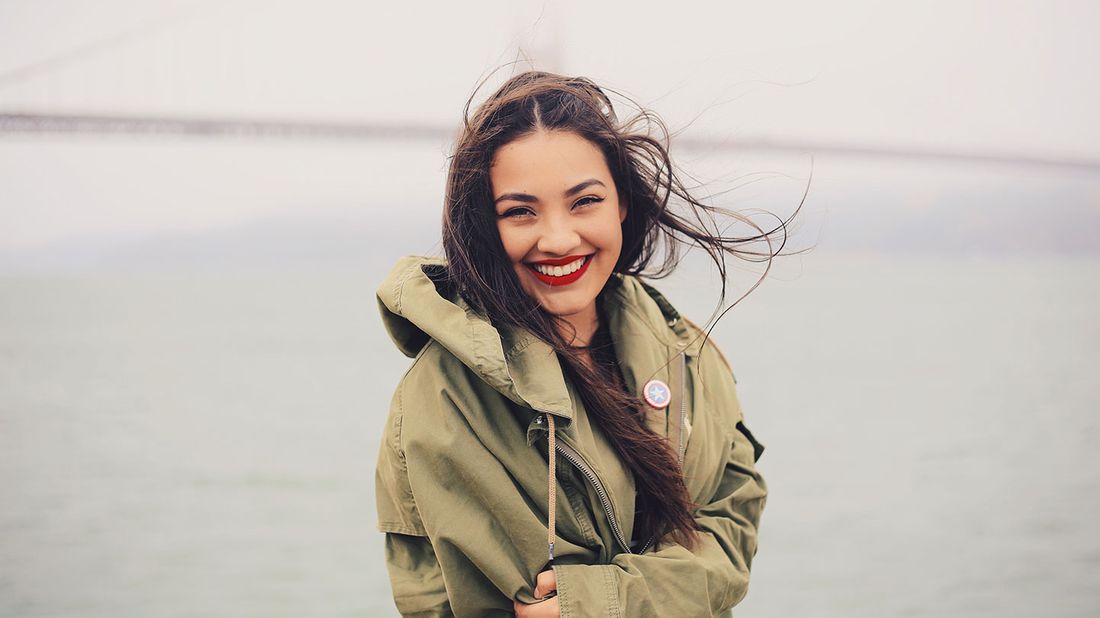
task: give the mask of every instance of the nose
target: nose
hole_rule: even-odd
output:
[[[581,238],[568,217],[547,218],[540,235],[537,245],[539,253],[562,256],[569,255],[581,244]]]

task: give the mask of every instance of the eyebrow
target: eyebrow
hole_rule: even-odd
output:
[[[531,203],[537,202],[539,199],[532,195],[521,193],[507,193],[497,197],[494,201],[494,205],[505,200],[514,200],[522,202]],[[591,178],[579,183],[563,193],[563,197],[569,197],[579,192],[592,185],[599,185],[606,188],[606,185],[599,180]]]

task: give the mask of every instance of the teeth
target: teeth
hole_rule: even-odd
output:
[[[536,270],[545,275],[549,276],[560,277],[571,274],[579,269],[584,263],[585,258],[580,258],[572,262],[562,266],[553,266],[537,264],[532,265]]]

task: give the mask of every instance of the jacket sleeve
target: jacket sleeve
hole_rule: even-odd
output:
[[[475,616],[511,614],[514,600],[532,603],[535,576],[546,559],[546,530],[541,511],[523,500],[509,471],[480,441],[465,417],[467,412],[450,396],[449,387],[431,381],[437,372],[419,372],[397,388],[379,456],[376,489],[379,530],[387,533],[386,557],[396,605],[404,616]],[[460,401],[478,401],[478,395],[466,391],[456,395]],[[532,470],[544,480],[545,470]]]
[[[425,537],[386,532],[385,545],[385,557],[395,603],[402,616],[421,618],[438,618],[454,616],[443,581],[442,572],[430,540]]]
[[[729,406],[732,448],[727,456],[719,485],[713,496],[695,512],[698,544],[693,552],[681,545],[663,540],[645,554],[622,553],[615,556],[609,565],[554,565],[562,617],[589,615],[656,616],[719,616],[747,595],[751,563],[757,548],[757,532],[767,493],[766,482],[754,466],[764,449],[744,424],[730,372],[728,381],[718,387]]]
[[[401,440],[402,417],[398,406],[392,406],[384,431],[375,473],[375,492],[378,517],[377,529],[385,534],[384,555],[395,604],[401,615],[426,618],[453,616],[442,574],[432,543],[426,534],[411,492]]]

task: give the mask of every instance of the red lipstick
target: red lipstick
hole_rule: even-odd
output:
[[[552,286],[558,286],[570,284],[580,278],[586,271],[591,261],[592,255],[584,256],[568,256],[570,257],[548,260],[542,260],[527,264],[529,271],[539,280]],[[551,266],[559,266],[576,261],[583,257],[584,261],[579,269],[570,274],[559,277],[545,274],[536,270],[532,264],[546,265]]]

